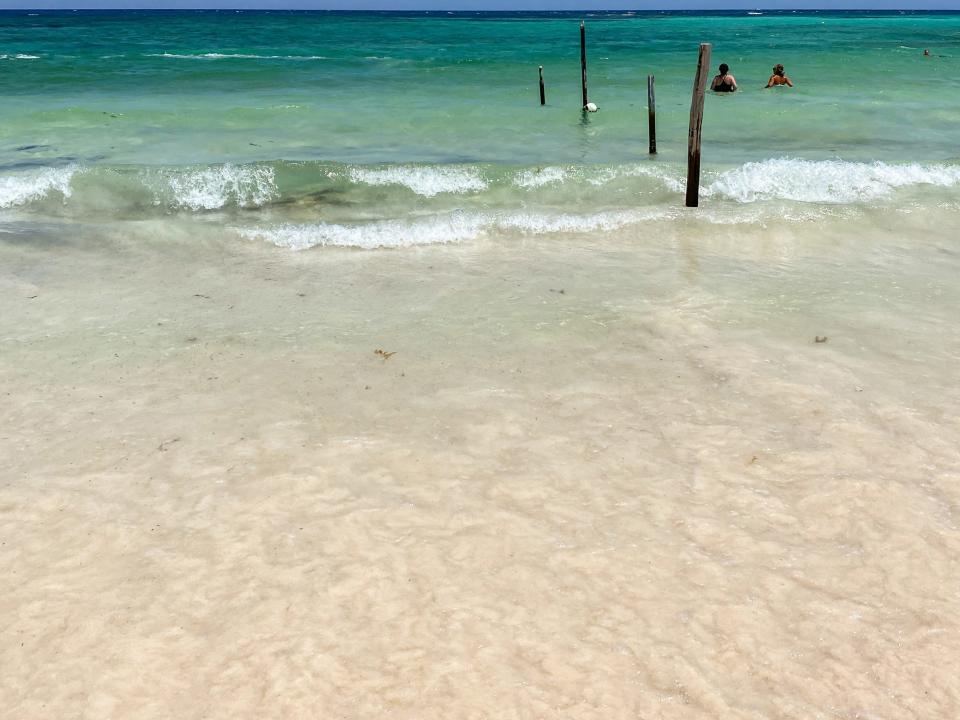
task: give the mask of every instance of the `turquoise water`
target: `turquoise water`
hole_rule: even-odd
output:
[[[960,14],[946,13],[526,13],[519,14],[232,12],[0,12],[0,208],[35,215],[80,218],[270,209],[270,221],[336,223],[340,226],[443,217],[439,231],[467,236],[492,224],[515,230],[568,228],[570,212],[587,218],[584,229],[634,222],[636,209],[673,208],[682,190],[690,93],[699,42],[713,42],[713,65],[727,61],[743,89],[737,95],[708,97],[704,129],[705,202],[719,210],[760,202],[778,218],[788,206],[807,214],[812,205],[888,202],[892,195],[911,202],[933,187],[937,202],[952,202],[960,173],[960,98],[949,90],[960,69]],[[656,74],[659,156],[646,155],[646,74]],[[601,112],[580,113],[579,19],[587,22],[590,98]],[[772,64],[784,63],[797,88],[763,91]],[[548,104],[539,107],[536,66],[545,67]],[[454,210],[473,214],[450,220]]]

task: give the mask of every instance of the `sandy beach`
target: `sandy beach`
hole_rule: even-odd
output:
[[[673,220],[615,233],[509,238],[391,250],[291,252],[262,242],[227,239],[210,224],[152,243],[160,223],[48,227],[49,242],[10,233],[0,236],[0,614],[3,643],[0,715],[5,718],[699,718],[950,718],[958,713],[960,399],[953,374],[960,351],[956,317],[960,263],[949,210],[922,219],[888,213],[771,228]]]

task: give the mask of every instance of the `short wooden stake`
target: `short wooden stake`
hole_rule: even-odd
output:
[[[655,79],[654,75],[648,75],[648,123],[649,145],[649,154],[657,154],[656,135],[656,120],[655,97]]]
[[[585,109],[588,103],[587,78],[587,66],[586,51],[585,28],[585,24],[581,20],[580,29],[581,63],[582,75],[582,104]]]
[[[699,207],[699,195],[701,152],[701,135],[707,75],[710,66],[711,44],[707,43],[701,43],[699,53],[697,72],[693,88],[688,139],[688,166],[686,196],[686,207]]]
[[[543,66],[539,66],[539,80],[540,102],[541,106],[545,106],[545,89],[543,73]]]

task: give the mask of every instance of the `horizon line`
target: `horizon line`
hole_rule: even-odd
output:
[[[0,8],[0,12],[19,11],[45,12],[80,11],[102,11],[106,10],[119,11],[143,10],[172,12],[189,11],[270,12],[324,12],[343,13],[360,12],[399,13],[418,12],[514,14],[521,13],[601,13],[614,12],[623,13],[726,12],[749,11],[785,13],[818,11],[839,12],[885,12],[889,13],[928,12],[960,13],[960,4],[953,8],[891,7],[886,8],[866,7],[827,7],[816,5],[789,8],[781,7],[744,6],[723,8],[670,8],[666,7],[636,8],[626,7],[558,9],[530,8],[499,9],[493,8],[445,8],[439,7],[419,8],[415,7],[386,9],[374,7],[347,8],[246,6],[223,6],[163,7],[145,5],[134,7],[104,7],[79,4],[75,6],[55,7],[13,6]]]

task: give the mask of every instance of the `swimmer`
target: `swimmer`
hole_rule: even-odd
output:
[[[729,67],[725,62],[719,66],[719,74],[713,80],[711,86],[711,90],[718,93],[724,93],[735,92],[738,88],[736,81],[733,75],[729,73]]]
[[[785,74],[785,70],[783,64],[778,64],[773,67],[773,74],[770,78],[766,87],[768,88],[785,85],[793,88],[793,83]]]

